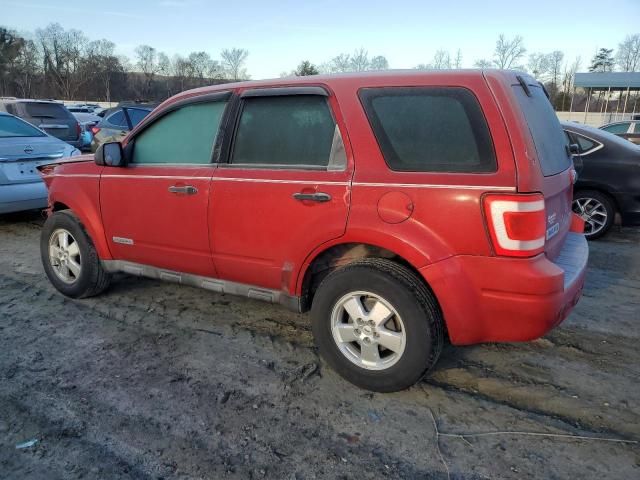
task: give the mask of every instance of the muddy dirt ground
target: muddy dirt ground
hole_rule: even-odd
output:
[[[640,229],[616,230],[604,240],[592,243],[588,277],[583,299],[565,323],[543,339],[529,343],[447,348],[434,372],[410,390],[392,394],[371,394],[346,383],[320,361],[313,347],[308,318],[271,305],[155,281],[119,276],[106,295],[76,302],[58,294],[45,278],[39,259],[39,216],[25,214],[0,217],[0,479],[314,479],[435,478],[439,479],[532,478],[557,479],[640,479],[640,438]],[[523,432],[553,434],[540,436],[514,433],[460,436],[494,432]],[[564,435],[617,439],[625,442],[570,438]],[[38,441],[30,447],[15,448],[29,439]]]

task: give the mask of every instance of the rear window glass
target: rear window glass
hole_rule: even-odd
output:
[[[16,118],[4,115],[0,115],[0,138],[21,137],[36,137],[45,136],[45,134],[31,125]]]
[[[397,171],[474,173],[493,172],[497,168],[494,150],[487,124],[478,101],[468,89],[457,87],[396,87],[392,88],[369,88],[361,90],[359,94],[379,145],[386,162],[391,169]]]
[[[61,105],[53,103],[40,103],[34,102],[32,103],[25,103],[26,112],[30,117],[63,119],[67,120],[69,117],[67,110]]]
[[[543,175],[548,176],[557,174],[572,166],[572,161],[567,149],[568,142],[553,108],[540,86],[528,85],[531,96],[527,96],[521,85],[513,85],[513,89],[518,102],[526,119],[537,153]]]

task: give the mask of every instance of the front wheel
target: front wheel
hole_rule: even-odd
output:
[[[97,295],[106,289],[110,282],[110,275],[103,268],[92,241],[75,215],[68,210],[55,212],[47,218],[42,230],[40,243],[41,255],[44,269],[51,283],[64,295],[74,298],[82,298]]]
[[[322,357],[342,376],[356,385],[369,390],[387,392],[405,389],[421,379],[435,363],[441,351],[444,339],[442,316],[433,295],[417,275],[402,265],[386,259],[372,258],[354,262],[331,273],[322,282],[315,294],[312,306],[312,326],[316,343]]]

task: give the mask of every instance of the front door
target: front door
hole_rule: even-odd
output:
[[[211,259],[207,213],[212,175],[215,169],[211,158],[227,96],[219,100],[191,102],[170,110],[143,127],[129,142],[133,142],[133,151],[126,167],[106,167],[101,177],[100,194],[101,210],[109,247],[114,258],[176,271],[215,277],[215,270]]]
[[[239,117],[226,158],[215,171],[212,184],[210,214],[212,251],[218,275],[222,279],[274,289],[285,289],[308,254],[321,244],[342,235],[345,231],[349,207],[352,166],[347,159],[341,134],[332,111],[329,97],[318,87],[292,89],[266,89],[245,91],[240,101]]]

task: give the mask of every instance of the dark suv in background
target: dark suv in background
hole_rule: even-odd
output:
[[[100,145],[104,143],[119,141],[123,140],[127,133],[131,130],[155,108],[156,104],[124,104],[110,109],[105,112],[101,121],[96,125],[90,128],[93,135],[91,145],[91,149],[94,153]]]
[[[40,100],[9,98],[0,98],[0,111],[4,111],[20,118],[43,130],[50,135],[66,142],[79,149],[82,142],[80,136],[81,132],[81,128],[79,123],[72,113],[61,103],[51,100]]]

